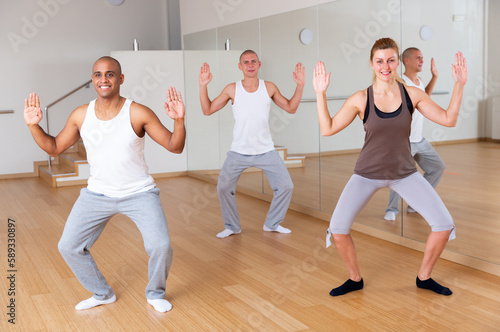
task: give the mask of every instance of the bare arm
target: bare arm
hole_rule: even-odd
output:
[[[29,99],[25,99],[24,119],[36,143],[46,152],[51,156],[57,156],[59,155],[73,145],[80,139],[79,127],[81,126],[81,116],[86,107],[83,106],[78,108],[71,113],[65,126],[61,132],[55,137],[49,135],[39,126],[39,122],[42,120],[43,116],[40,106],[39,98],[35,93],[31,93]]]
[[[455,83],[451,99],[448,108],[445,110],[431,100],[428,94],[411,89],[411,90],[416,102],[414,102],[416,108],[428,119],[441,125],[448,127],[454,127],[457,121],[463,96],[463,92],[467,79],[467,68],[466,61],[461,52],[458,52],[455,56],[455,63],[452,67],[452,73]]]
[[[336,113],[334,117],[331,117],[327,106],[326,93],[330,80],[330,73],[326,74],[324,63],[319,60],[314,70],[313,84],[316,95],[317,103],[318,116],[321,132],[323,136],[330,136],[339,132],[348,126],[357,116],[361,116],[362,112],[360,105],[363,105],[363,100],[366,100],[366,94],[360,91],[349,97],[340,110]]]
[[[210,99],[208,95],[208,91],[207,87],[213,77],[210,71],[210,66],[206,63],[204,63],[200,70],[199,80],[200,92],[200,101],[202,109],[204,115],[210,115],[218,111],[224,107],[228,102],[230,100],[234,99],[234,90],[235,92],[234,84],[231,84],[225,87],[221,94],[212,101]]]
[[[298,63],[293,74],[294,81],[297,85],[294,94],[290,100],[289,100],[282,95],[276,85],[270,82],[266,82],[266,87],[271,97],[276,105],[291,114],[295,113],[300,103],[302,97],[305,81],[305,69],[300,62]]]
[[[431,95],[435,86],[436,82],[437,82],[438,74],[437,68],[435,64],[434,58],[431,58],[431,69],[432,77],[425,89],[425,92],[429,95]]]
[[[138,114],[145,132],[156,142],[172,153],[182,153],[185,145],[186,132],[184,122],[185,111],[184,106],[180,92],[176,92],[175,88],[170,87],[167,92],[167,101],[164,105],[167,115],[174,120],[174,128],[173,133],[169,130],[161,123],[159,119],[153,111],[145,106],[135,103],[131,104],[136,108],[134,113]]]

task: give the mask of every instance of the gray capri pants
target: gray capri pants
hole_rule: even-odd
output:
[[[404,178],[395,180],[381,180],[369,179],[356,174],[352,175],[349,181],[345,187],[339,199],[331,219],[327,234],[327,247],[331,245],[330,234],[349,234],[352,225],[356,216],[366,205],[375,192],[383,188],[387,187],[395,191],[427,221],[433,232],[445,231],[451,230],[449,240],[455,239],[455,227],[452,216],[433,187],[424,178],[418,171]]]

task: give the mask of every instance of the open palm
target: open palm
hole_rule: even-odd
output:
[[[314,70],[313,83],[314,90],[316,94],[322,93],[325,92],[328,87],[330,80],[330,75],[331,73],[326,74],[325,70],[325,66],[323,62],[319,61],[318,61]]]
[[[212,74],[211,74],[209,65],[206,63],[204,63],[200,70],[199,78],[199,82],[200,86],[208,84],[212,79]]]
[[[182,100],[181,93],[176,91],[174,87],[170,87],[167,91],[167,101],[164,105],[167,115],[174,120],[183,119],[185,115],[185,109],[184,104]]]
[[[31,93],[29,97],[30,98],[25,99],[24,119],[27,125],[35,125],[39,123],[42,119],[43,115],[42,116],[42,111],[40,107],[39,97],[35,93]]]
[[[293,76],[294,82],[298,85],[302,85],[302,87],[305,83],[305,69],[303,65],[299,62],[296,66]]]
[[[464,86],[467,80],[467,67],[466,60],[461,52],[457,52],[455,56],[455,63],[452,67],[452,75],[456,83],[462,83]]]

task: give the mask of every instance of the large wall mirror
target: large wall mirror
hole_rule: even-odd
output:
[[[490,203],[464,204],[463,198],[450,193],[450,188],[458,183],[476,188],[475,181],[458,176],[462,160],[450,143],[475,141],[482,135],[480,126],[482,107],[476,92],[482,85],[484,74],[484,2],[471,0],[434,2],[430,0],[357,0],[353,1],[335,1],[312,7],[192,34],[184,35],[186,90],[186,101],[190,110],[188,120],[188,167],[190,172],[216,181],[232,139],[233,117],[230,105],[210,117],[202,116],[199,104],[198,77],[200,67],[205,62],[210,64],[214,78],[209,87],[210,98],[217,96],[227,84],[241,79],[242,75],[237,66],[240,53],[246,49],[254,49],[262,61],[261,78],[276,83],[284,96],[291,97],[295,88],[292,73],[297,62],[301,62],[306,68],[306,84],[301,104],[296,114],[290,115],[277,107],[273,107],[270,121],[274,142],[290,160],[303,160],[302,164],[290,162],[289,171],[295,186],[292,202],[294,208],[324,217],[331,214],[343,188],[352,174],[355,162],[364,139],[362,121],[358,118],[344,131],[332,137],[322,137],[319,130],[312,78],[314,65],[319,60],[323,60],[333,77],[327,94],[329,108],[332,115],[339,109],[349,95],[372,84],[372,73],[369,64],[369,53],[374,40],[383,37],[390,37],[396,40],[402,50],[411,46],[419,47],[424,55],[424,69],[421,74],[422,81],[428,82],[430,78],[430,59],[434,58],[439,70],[439,77],[432,98],[443,107],[447,108],[453,87],[450,65],[454,60],[454,53],[459,50],[466,54],[470,75],[465,92],[463,114],[456,128],[445,128],[426,121],[424,125],[424,137],[437,144],[436,149],[447,165],[447,170],[437,190],[454,217],[457,228],[457,239],[448,244],[447,250],[500,266],[500,249],[496,245],[498,218],[490,214],[481,213],[481,218],[473,223],[460,217],[466,213],[476,215],[478,206],[488,210]],[[357,224],[383,234],[393,235],[421,243],[425,242],[430,226],[415,214],[399,213],[395,221],[388,222],[383,219],[389,193],[387,189],[377,193],[357,219]],[[263,173],[254,169],[242,174],[238,185],[246,192],[254,192],[259,197],[271,197],[272,193]],[[432,28],[433,34],[424,38],[420,34],[423,24]],[[466,20],[454,21],[453,17],[458,14],[466,15]],[[497,207],[500,202],[497,191],[492,201]],[[305,28],[309,40],[300,38]],[[224,48],[229,39],[230,51]],[[461,146],[458,151],[466,151],[467,147]]]

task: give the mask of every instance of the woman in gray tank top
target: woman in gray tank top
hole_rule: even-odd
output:
[[[320,61],[316,64],[313,81],[316,96],[320,128],[323,136],[331,136],[344,129],[358,117],[362,120],[366,134],[365,141],[351,178],[344,189],[337,203],[327,231],[327,248],[333,241],[348,271],[349,278],[345,283],[331,291],[329,295],[336,296],[363,288],[363,281],[357,259],[353,241],[349,233],[356,216],[378,189],[387,187],[397,192],[418,212],[426,219],[432,230],[427,240],[421,265],[416,280],[417,287],[430,290],[443,295],[452,295],[451,289],[440,285],[431,278],[431,273],[448,240],[455,239],[455,227],[451,215],[434,189],[417,170],[410,152],[409,138],[412,112],[415,107],[427,118],[439,124],[449,127],[456,125],[463,95],[464,86],[467,80],[467,65],[462,53],[458,52],[455,56],[455,63],[452,67],[452,75],[455,82],[452,96],[447,111],[434,103],[426,93],[414,87],[405,87],[397,72],[399,64],[399,48],[391,38],[383,38],[376,41],[371,50],[370,61],[373,72],[373,85],[350,96],[334,117],[330,116],[326,100],[326,93],[330,80],[330,73],[326,73],[324,63]]]

